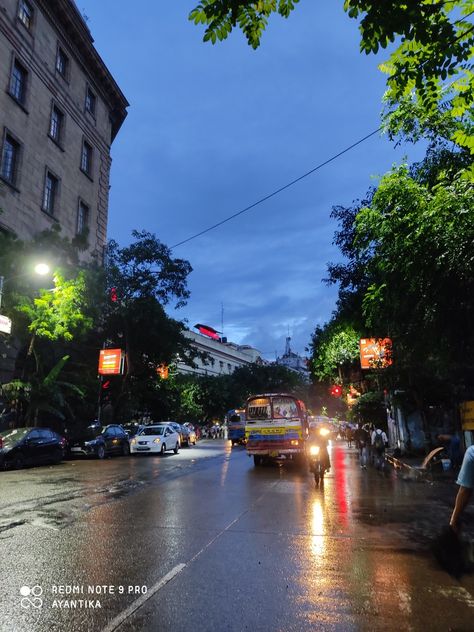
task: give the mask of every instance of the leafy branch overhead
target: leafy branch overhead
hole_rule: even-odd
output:
[[[211,41],[214,45],[217,40],[221,41],[227,38],[235,26],[239,27],[247,38],[249,44],[255,49],[260,45],[260,41],[271,14],[277,12],[283,17],[287,18],[299,0],[259,0],[255,1],[237,0],[203,0],[190,14],[188,18],[196,24],[207,25],[204,36],[204,41]]]
[[[460,124],[452,133],[452,141],[474,153],[473,111],[474,95],[474,74],[472,70],[474,47],[474,0],[344,0],[343,6],[349,17],[359,20],[360,50],[367,54],[374,54],[392,44],[392,52],[380,69],[388,75],[386,100],[388,115],[396,111],[400,104],[411,95],[427,114],[435,114],[440,108]],[[275,13],[287,18],[295,8],[296,0],[203,0],[190,12],[189,19],[197,25],[205,25],[204,41],[215,43],[226,39],[235,27],[239,27],[254,50],[259,47],[270,16]]]

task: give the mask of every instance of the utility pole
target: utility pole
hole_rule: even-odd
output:
[[[4,282],[4,277],[2,276],[0,276],[0,309],[2,305],[2,302],[3,288]]]

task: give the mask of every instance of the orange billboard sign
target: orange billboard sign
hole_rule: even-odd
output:
[[[121,349],[101,349],[99,357],[99,366],[98,371],[100,375],[118,375],[123,373],[123,354]]]
[[[360,340],[360,361],[362,369],[368,369],[385,368],[392,364],[392,342],[390,338],[364,338]]]

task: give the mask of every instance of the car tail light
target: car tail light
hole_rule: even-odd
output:
[[[3,447],[3,438],[0,437],[0,449],[4,448]]]

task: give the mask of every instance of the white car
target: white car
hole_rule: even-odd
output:
[[[145,426],[137,435],[130,440],[130,454],[147,453],[159,453],[163,455],[168,450],[173,450],[176,455],[180,447],[180,436],[172,427],[164,424],[157,424],[155,425]]]

